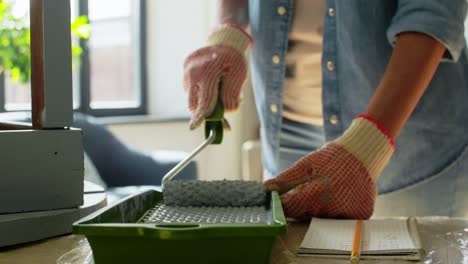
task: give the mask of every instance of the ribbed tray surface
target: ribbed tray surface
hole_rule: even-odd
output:
[[[185,207],[167,206],[160,202],[152,210],[151,208],[139,222],[145,223],[168,224],[269,224],[269,214],[265,207],[261,206],[245,207]]]

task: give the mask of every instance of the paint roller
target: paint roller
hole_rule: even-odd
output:
[[[206,147],[211,144],[221,144],[223,138],[224,122],[224,109],[221,101],[219,98],[213,112],[209,117],[205,118],[205,141],[200,145],[183,160],[179,163],[163,177],[162,181],[164,204],[169,206],[218,207],[237,207],[260,206],[265,205],[269,198],[269,191],[259,182],[253,181],[231,180],[200,181],[196,180],[172,180],[183,168],[189,164],[192,159]]]

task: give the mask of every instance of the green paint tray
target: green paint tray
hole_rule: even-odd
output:
[[[121,200],[98,211],[80,220],[73,225],[73,233],[86,236],[93,251],[94,260],[96,264],[114,263],[262,263],[268,263],[272,246],[276,236],[286,232],[286,223],[279,196],[275,191],[271,193],[269,203],[264,206],[252,207],[172,207],[164,205],[162,193],[155,190],[150,190],[142,192]]]

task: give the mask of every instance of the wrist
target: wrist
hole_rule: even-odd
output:
[[[242,54],[249,48],[253,45],[253,41],[249,34],[240,26],[235,24],[229,23],[228,24],[224,24],[219,27],[210,34],[208,38],[208,45],[223,45],[232,47],[236,49],[242,53]]]
[[[395,149],[393,139],[385,128],[376,119],[371,116],[363,114],[364,115],[358,115],[351,125],[340,138],[339,138],[334,142],[340,145],[353,155],[364,165],[373,181],[376,182],[378,177],[381,173],[389,161]]]

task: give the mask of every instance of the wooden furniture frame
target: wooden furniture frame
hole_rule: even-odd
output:
[[[71,36],[70,34],[70,1],[64,0],[30,0],[31,48],[31,68],[32,120],[31,124],[15,123],[0,123],[0,166],[3,170],[0,174],[0,214],[70,208],[75,208],[83,204],[83,178],[84,170],[83,159],[82,130],[71,128],[73,121],[72,78]]]

